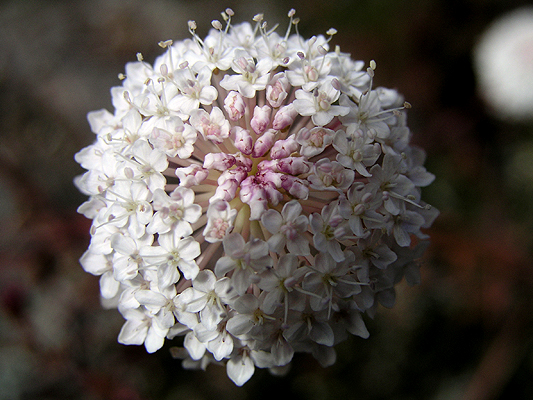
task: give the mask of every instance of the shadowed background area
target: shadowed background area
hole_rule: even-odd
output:
[[[437,399],[533,399],[533,234],[533,118],[518,120],[500,119],[500,110],[484,103],[473,65],[473,49],[482,33],[496,17],[528,3],[516,0],[402,0],[272,1],[203,1],[82,0],[76,1],[3,1],[0,10],[0,399],[252,399],[264,399],[284,394],[295,399]],[[415,287],[399,285],[396,306],[390,310],[382,308],[374,320],[366,320],[371,337],[365,340],[355,337],[337,347],[338,362],[326,370],[305,355],[296,356],[290,373],[282,379],[260,369],[243,388],[237,388],[226,376],[225,368],[210,366],[206,372],[186,371],[169,355],[168,346],[149,356],[143,347],[118,345],[116,338],[124,320],[116,310],[105,311],[99,303],[98,278],[84,272],[77,261],[88,245],[90,222],[75,211],[85,199],[72,184],[73,178],[83,172],[72,156],[95,139],[85,118],[89,111],[104,108],[112,110],[109,88],[120,84],[117,76],[139,51],[149,63],[163,51],[156,44],[161,40],[187,38],[187,20],[195,19],[202,37],[227,6],[235,10],[235,21],[248,21],[260,11],[271,25],[278,21],[284,32],[289,8],[296,8],[300,32],[305,37],[325,33],[330,26],[339,30],[332,42],[355,59],[377,62],[375,85],[396,88],[412,105],[408,123],[414,134],[413,141],[428,151],[427,169],[438,177],[423,193],[424,199],[442,212],[429,233],[433,241],[422,263],[422,283]],[[533,61],[533,38],[528,56]]]

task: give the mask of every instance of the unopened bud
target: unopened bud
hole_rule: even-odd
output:
[[[250,125],[256,134],[260,135],[267,129],[270,122],[271,109],[268,105],[262,106],[264,107],[255,106],[253,117],[251,121],[250,120]]]

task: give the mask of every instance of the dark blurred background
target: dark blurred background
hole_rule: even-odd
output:
[[[295,399],[360,399],[364,400],[533,399],[533,128],[532,119],[508,120],[483,100],[473,65],[473,47],[493,19],[528,2],[515,0],[371,0],[223,1],[121,0],[33,1],[1,1],[0,7],[0,400],[41,399],[125,400],[130,399],[265,399],[283,395]],[[411,104],[408,123],[414,133],[413,141],[428,151],[427,168],[438,177],[422,196],[442,212],[429,232],[433,241],[422,263],[422,283],[414,288],[400,283],[396,306],[390,310],[382,308],[374,320],[366,319],[371,335],[369,339],[353,338],[337,347],[338,363],[325,370],[307,356],[297,356],[287,377],[279,378],[259,369],[243,388],[234,387],[222,367],[210,366],[207,372],[186,371],[168,353],[168,346],[149,356],[143,347],[120,345],[115,341],[123,321],[117,310],[104,310],[99,302],[98,278],[84,272],[77,261],[89,243],[89,221],[75,212],[84,199],[71,182],[82,170],[73,160],[74,153],[94,141],[85,117],[89,111],[102,108],[112,110],[109,89],[120,84],[117,76],[139,51],[149,63],[160,53],[159,40],[188,38],[187,20],[196,19],[201,37],[227,6],[236,11],[235,21],[250,21],[254,14],[264,11],[266,20],[286,28],[288,9],[296,8],[301,35],[308,37],[335,27],[339,32],[331,42],[356,59],[377,61],[375,84],[398,89]]]

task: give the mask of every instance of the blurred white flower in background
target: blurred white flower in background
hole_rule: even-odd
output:
[[[495,117],[502,119],[527,120],[533,120],[533,6],[515,10],[500,17],[493,22],[481,36],[474,50],[474,65],[478,80],[479,92],[493,112]]]

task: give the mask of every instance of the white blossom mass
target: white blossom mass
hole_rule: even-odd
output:
[[[226,364],[228,377],[240,386],[250,379],[257,367],[279,372],[286,370],[296,351],[311,353],[323,367],[335,363],[335,345],[351,335],[370,336],[362,316],[373,317],[379,303],[391,308],[395,300],[395,285],[405,278],[409,284],[419,283],[419,259],[429,243],[422,229],[430,226],[439,212],[421,200],[421,189],[435,179],[424,167],[425,152],[410,144],[411,133],[406,123],[406,110],[411,106],[394,90],[372,86],[376,64],[357,61],[329,44],[336,30],[306,39],[297,34],[298,20],[290,10],[288,29],[280,35],[267,24],[260,13],[249,23],[233,24],[233,10],[227,9],[203,40],[196,34],[196,22],[189,21],[190,40],[160,42],[165,51],[151,66],[139,53],[137,61],[128,63],[120,85],[111,89],[114,111],[93,111],[87,116],[96,141],[76,154],[76,160],[88,171],[76,179],[76,186],[90,198],[78,210],[92,220],[90,246],[80,260],[85,271],[100,276],[101,295],[108,306],[116,307],[126,320],[118,337],[119,343],[144,345],[148,352],[156,352],[169,339],[177,344],[170,349],[186,368],[206,368],[209,363]]]

